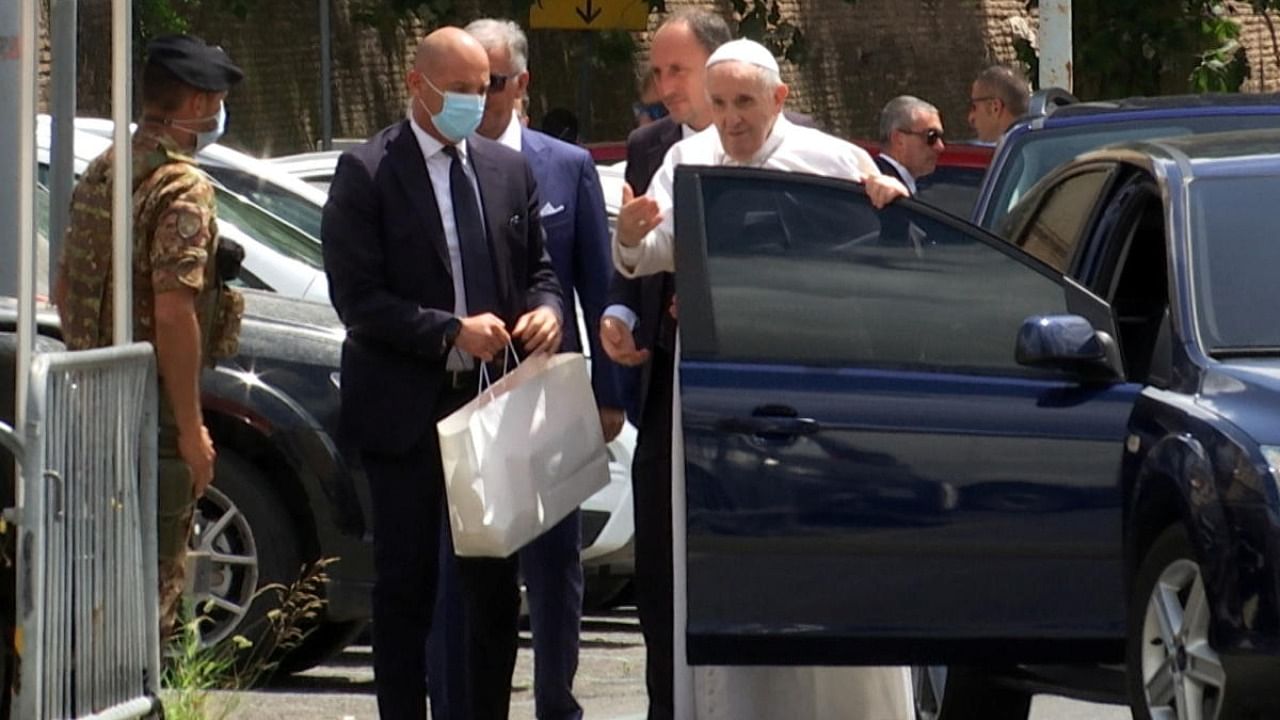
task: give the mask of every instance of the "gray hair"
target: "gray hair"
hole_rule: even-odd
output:
[[[683,24],[687,26],[699,44],[709,55],[722,45],[733,38],[725,19],[721,15],[702,9],[683,9],[669,16],[660,25],[659,30],[670,25]]]
[[[528,68],[528,43],[527,36],[517,23],[504,19],[485,18],[472,21],[463,29],[472,36],[487,50],[506,49],[509,53],[514,73],[524,73]]]
[[[916,113],[937,114],[938,110],[935,106],[914,96],[902,95],[891,100],[885,105],[880,114],[879,124],[880,142],[883,146],[887,146],[894,131],[911,129]]]
[[[975,82],[986,89],[1003,102],[1013,116],[1020,117],[1027,112],[1030,92],[1028,83],[1024,76],[1018,71],[1005,65],[993,65],[982,71],[977,77]]]

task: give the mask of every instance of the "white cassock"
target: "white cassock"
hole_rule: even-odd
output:
[[[674,687],[676,720],[741,720],[786,718],[792,720],[909,720],[914,714],[910,673],[906,667],[780,667],[702,666],[692,670],[686,663],[686,503],[679,370],[679,344],[677,340],[673,398],[672,479],[674,602]],[[674,270],[673,184],[675,167],[682,164],[760,167],[856,180],[879,173],[870,155],[855,145],[813,129],[796,126],[780,115],[761,150],[747,163],[737,163],[725,154],[714,126],[677,143],[669,151],[646,193],[657,202],[663,221],[634,248],[624,248],[614,239],[613,256],[617,269],[628,278]]]

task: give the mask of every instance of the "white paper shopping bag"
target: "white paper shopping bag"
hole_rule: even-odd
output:
[[[455,550],[459,556],[507,557],[553,526],[609,482],[608,458],[584,356],[576,352],[533,356],[478,395],[475,399],[438,423],[451,529]]]

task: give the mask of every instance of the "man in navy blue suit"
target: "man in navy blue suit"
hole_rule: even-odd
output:
[[[578,293],[588,329],[597,327],[606,302],[612,267],[606,213],[598,175],[588,151],[522,126],[515,105],[525,94],[529,80],[527,37],[515,22],[485,18],[470,23],[465,29],[487,50],[490,64],[490,79],[483,118],[477,133],[522,153],[529,163],[538,186],[539,218],[546,235],[546,246],[565,297],[564,351],[579,352],[587,342],[592,346],[592,377],[605,439],[612,440],[622,428],[624,417],[616,376],[617,368],[598,345],[599,339],[593,331],[580,338],[573,296]],[[580,513],[576,511],[519,552],[520,571],[526,586],[534,651],[536,716],[541,720],[579,720],[583,711],[571,689],[578,664],[579,636],[584,587],[580,553],[581,531]],[[455,709],[465,706],[466,685],[460,677],[467,645],[459,628],[465,625],[458,593],[447,590],[457,584],[448,574],[451,558],[444,558],[443,592],[436,608],[436,629],[429,642],[428,677],[434,720],[466,718]]]
[[[472,135],[481,119],[491,72],[484,48],[459,28],[444,27],[423,39],[406,81],[413,102],[409,115],[341,156],[324,211],[321,232],[331,299],[347,330],[342,352],[341,427],[347,439],[359,448],[372,493],[376,579],[373,596],[375,688],[381,717],[426,720],[425,653],[437,586],[444,480],[436,423],[476,396],[480,363],[495,360],[512,341],[522,353],[555,352],[561,342],[562,294],[544,247],[536,185],[526,159],[500,144]],[[471,720],[506,720],[516,653],[519,602],[515,559],[466,558],[457,562],[466,613],[478,621],[466,627],[468,707],[459,709]]]

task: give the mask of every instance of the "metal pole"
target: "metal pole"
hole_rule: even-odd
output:
[[[1059,87],[1072,92],[1073,78],[1072,49],[1073,45],[1072,26],[1072,0],[1048,0],[1040,4],[1039,44],[1040,52],[1039,79],[1041,88]]]
[[[320,35],[321,55],[321,141],[323,150],[331,150],[333,138],[332,115],[332,33],[330,9],[330,0],[319,0]]]
[[[15,409],[16,426],[25,434],[28,386],[35,331],[35,271],[37,247],[35,216],[36,170],[36,92],[38,31],[37,18],[37,0],[22,0],[18,38],[19,48],[19,69],[17,137],[18,207],[19,274],[18,283],[19,315]]]
[[[132,270],[132,159],[130,131],[131,101],[132,16],[130,0],[113,0],[112,25],[112,99],[114,124],[113,227],[113,311],[114,344],[121,345],[130,343],[132,334],[132,296],[131,292]]]
[[[62,243],[69,220],[70,201],[74,183],[74,120],[77,110],[76,79],[78,0],[52,0],[50,19],[50,31],[52,64],[51,71],[51,113],[52,119],[50,132],[51,152],[49,186],[50,195],[49,244],[49,267],[48,288],[54,287]]]

